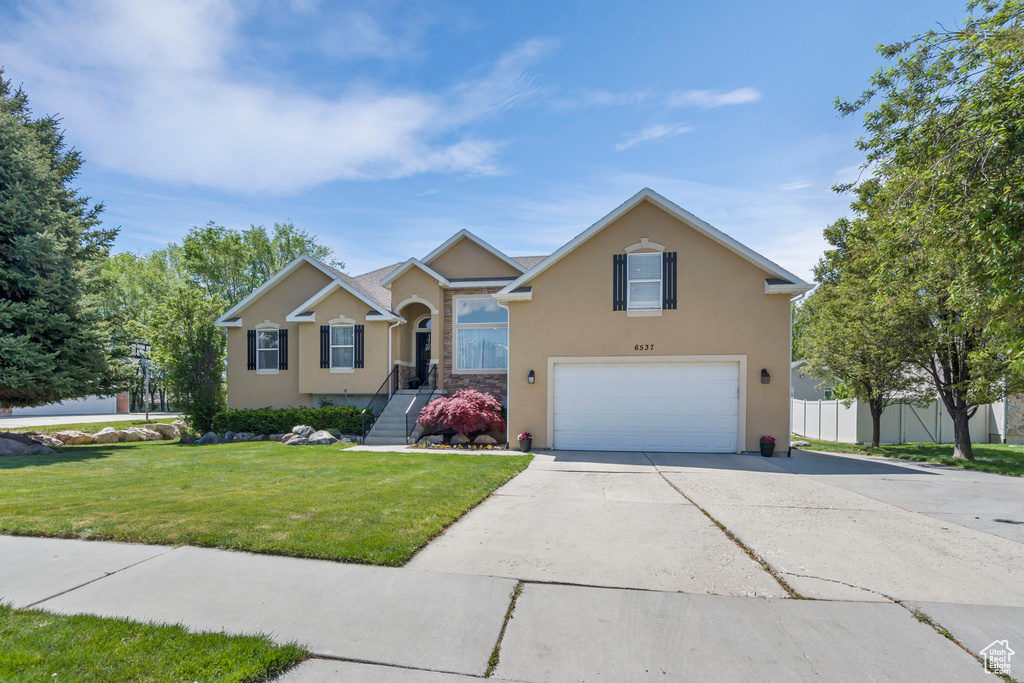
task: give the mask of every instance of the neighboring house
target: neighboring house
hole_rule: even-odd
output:
[[[804,360],[791,362],[791,397],[803,400],[831,400],[833,393],[833,382],[827,379],[823,384],[821,380],[807,373],[808,367],[808,362]]]
[[[464,229],[426,255],[352,278],[307,256],[300,257],[217,320],[228,335],[228,402],[232,408],[320,404],[321,399],[365,405],[394,370],[405,388],[414,378],[430,381],[435,366],[438,388],[450,392],[469,387],[499,395],[507,407],[509,435],[531,431],[537,448],[711,452],[757,451],[760,435],[775,435],[781,451],[789,450],[790,299],[811,289],[810,285],[654,192],[646,188],[547,257],[510,257]]]
[[[0,415],[25,416],[91,415],[125,413],[129,412],[129,397],[128,392],[122,392],[114,396],[91,396],[79,399],[70,399],[66,401],[31,407],[0,408]]]

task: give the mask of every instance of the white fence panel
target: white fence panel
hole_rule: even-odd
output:
[[[805,426],[805,408],[806,402],[799,399],[793,399],[791,402],[791,433],[804,434]]]

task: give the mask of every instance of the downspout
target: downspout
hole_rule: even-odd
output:
[[[394,369],[394,365],[392,361],[393,354],[392,349],[393,329],[397,326],[401,324],[401,320],[396,320],[393,324],[389,326],[388,335],[388,360],[387,373],[386,377],[389,376]],[[392,393],[392,383],[388,382],[388,396],[391,397]]]
[[[508,305],[496,299],[497,304],[508,312],[508,331],[506,375],[506,449],[511,447],[509,428],[511,423],[510,400],[510,380],[511,358],[511,312]]]

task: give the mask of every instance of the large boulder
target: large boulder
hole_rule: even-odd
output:
[[[470,439],[464,434],[455,434],[451,439],[450,443],[453,445],[465,445],[471,443]]]
[[[0,456],[6,456],[29,455],[37,445],[28,445],[16,440],[5,438],[0,438]]]
[[[51,455],[55,453],[53,449],[45,445],[41,444],[36,444],[30,448],[30,455]]]
[[[193,434],[187,433],[183,433],[179,439],[179,443],[184,444],[192,444],[196,442],[196,438]]]
[[[477,445],[494,445],[498,443],[494,438],[490,436],[485,434],[479,436],[474,439],[473,443]]]
[[[119,432],[118,430],[112,427],[106,427],[93,434],[93,443],[102,444],[116,443],[120,441]]]
[[[76,445],[89,444],[93,443],[93,438],[91,434],[76,430],[68,430],[55,433],[54,437],[58,439],[65,445]]]
[[[227,431],[218,439],[218,443],[232,443],[235,439],[235,432]]]
[[[140,435],[144,441],[154,441],[162,439],[161,435],[157,432],[149,429],[136,427],[131,427],[123,431],[130,433],[134,433]]]
[[[35,435],[23,432],[0,432],[0,438],[19,442],[27,446],[31,446],[35,440]]]
[[[121,442],[131,442],[144,441],[145,439],[143,435],[134,429],[130,429],[126,430],[121,430],[117,433]]]
[[[218,435],[214,432],[211,431],[206,433],[195,442],[198,445],[208,445],[218,443]]]
[[[270,434],[267,438],[267,440],[277,442],[281,442],[286,435],[287,434]]]
[[[256,433],[246,432],[235,433],[234,442],[249,442],[258,440]]]
[[[295,437],[287,441],[285,445],[307,445],[310,443],[307,438],[296,435]]]
[[[330,445],[335,443],[339,440],[336,438],[326,430],[320,430],[312,433],[308,438],[308,443],[314,445]]]
[[[297,425],[292,428],[292,433],[299,435],[299,436],[307,438],[316,431],[313,427],[306,425]]]
[[[64,444],[60,440],[48,435],[42,434],[32,434],[32,441],[39,444],[52,448],[61,446]]]
[[[157,423],[155,424],[145,426],[160,434],[163,439],[172,440],[180,437],[180,428],[174,424]]]

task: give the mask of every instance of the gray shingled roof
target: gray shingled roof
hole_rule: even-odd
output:
[[[522,256],[510,257],[519,263],[528,270],[531,269],[547,258],[547,255],[541,255],[537,256]]]

